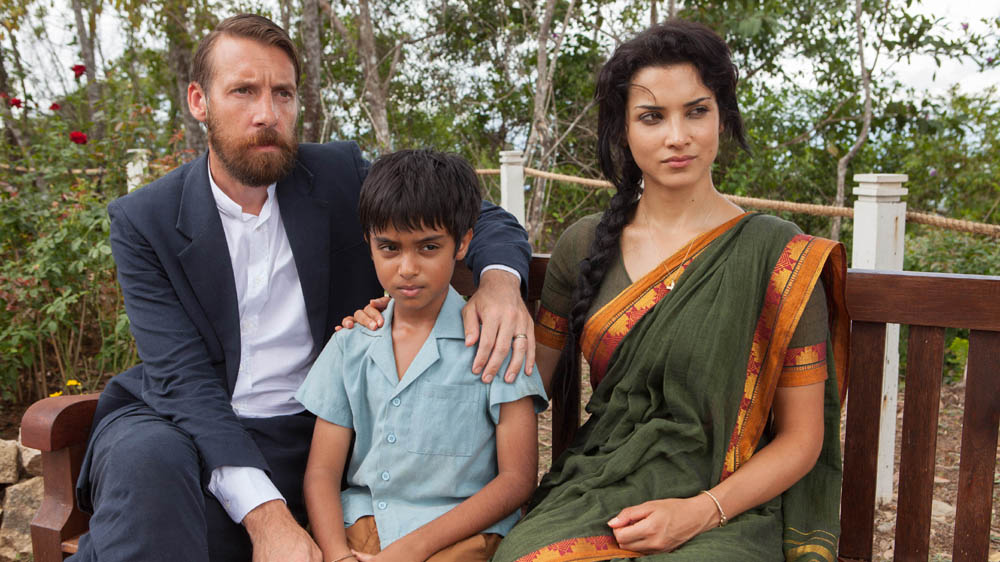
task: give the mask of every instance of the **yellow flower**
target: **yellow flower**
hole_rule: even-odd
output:
[[[66,386],[69,387],[76,386],[80,386],[80,382],[74,379],[70,379],[66,381]]]
[[[52,393],[48,396],[51,397],[57,397],[62,395],[63,393],[62,391],[59,391]]]

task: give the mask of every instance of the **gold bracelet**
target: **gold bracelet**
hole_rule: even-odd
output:
[[[728,519],[720,503],[717,499],[712,493],[707,490],[703,490],[699,493],[703,493],[709,496],[715,504],[718,510],[720,517],[719,527],[722,527],[726,525],[728,521]]]
[[[356,560],[356,556],[352,553],[342,557],[331,561],[332,562],[341,562],[350,558],[355,558]]]

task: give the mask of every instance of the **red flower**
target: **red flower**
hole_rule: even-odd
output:
[[[62,108],[61,107],[58,103],[52,103],[49,109],[52,111],[57,111]]]
[[[0,92],[0,98],[4,99],[8,98],[8,94],[5,92]]]
[[[74,73],[76,79],[83,75],[86,71],[85,65],[81,64],[76,64],[71,67],[71,69]]]
[[[18,98],[10,98],[8,101],[9,106],[14,107],[22,108],[22,102],[23,101]]]
[[[88,140],[86,134],[82,132],[78,131],[72,131],[69,135],[71,142],[78,144],[86,144]]]

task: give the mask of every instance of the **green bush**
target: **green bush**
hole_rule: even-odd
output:
[[[0,200],[0,358],[0,390],[5,400],[32,401],[64,387],[85,391],[97,390],[106,377],[135,362],[136,356],[116,281],[108,237],[108,220],[105,209],[107,197],[91,191],[86,183],[58,192],[53,190],[28,194],[16,191],[4,194]]]

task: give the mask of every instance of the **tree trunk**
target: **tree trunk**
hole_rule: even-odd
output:
[[[283,29],[287,32],[289,32],[291,23],[291,0],[280,0],[281,24]]]
[[[319,12],[317,0],[302,0],[302,12],[301,29],[304,48],[305,75],[302,85],[300,98],[303,105],[303,114],[301,134],[301,140],[305,142],[318,142],[320,138],[321,119],[324,114],[320,92],[320,83],[322,50],[319,25]]]
[[[98,139],[103,138],[104,120],[99,112],[100,96],[99,85],[97,81],[95,49],[93,41],[84,17],[82,0],[71,0],[77,29],[77,35],[85,68],[87,79],[86,91],[88,103],[87,117],[94,127],[92,135]]]
[[[562,41],[562,35],[557,36],[556,44],[550,59],[548,48],[548,39],[552,34],[551,30],[554,14],[555,0],[546,0],[540,21],[537,42],[536,68],[537,78],[533,102],[532,128],[524,149],[525,167],[530,167],[536,151],[540,152],[539,165],[544,167],[554,152],[555,138],[552,132],[548,114],[549,102],[552,93],[555,67]],[[544,226],[544,212],[549,182],[541,178],[536,178],[534,183],[526,212],[526,226],[530,243],[534,244],[542,237]],[[562,30],[566,30],[575,2],[571,1],[567,9]]]
[[[673,18],[677,16],[677,9],[676,0],[669,0],[668,5],[668,17]]]
[[[4,130],[6,143],[14,146],[23,153],[25,147],[22,138],[23,136],[17,125],[6,99],[0,99],[0,115],[5,126]],[[0,92],[6,93],[12,97],[14,95],[10,87],[9,78],[4,65],[3,48],[0,44]],[[4,170],[3,174],[12,173]]]
[[[362,61],[364,77],[364,97],[368,104],[369,117],[375,132],[377,145],[380,151],[390,151],[392,144],[387,112],[388,104],[387,96],[388,92],[388,85],[392,78],[391,74],[382,81],[378,71],[379,61],[370,12],[370,7],[367,0],[360,0],[358,4],[358,20],[359,26],[358,45],[359,57]]]
[[[330,5],[329,10],[331,24],[343,38],[354,46],[361,64],[364,81],[362,99],[366,102],[361,106],[373,128],[375,134],[377,149],[380,153],[391,150],[392,144],[391,132],[388,119],[388,97],[391,81],[402,55],[402,41],[398,42],[393,49],[391,66],[383,80],[379,72],[380,59],[377,49],[368,0],[359,0],[357,8],[356,18],[357,24],[357,37],[355,38]]]
[[[163,7],[172,12],[166,15],[165,31],[168,41],[167,63],[175,75],[174,90],[174,100],[183,121],[185,133],[185,146],[189,153],[185,156],[184,160],[190,160],[204,152],[207,147],[206,137],[199,121],[191,115],[187,103],[187,90],[190,79],[190,64],[193,54],[193,47],[186,9],[183,3],[169,2]]]
[[[865,64],[864,49],[864,34],[861,21],[862,11],[862,0],[855,0],[856,13],[855,20],[858,43],[858,52],[863,86],[865,95],[863,121],[862,128],[856,141],[848,153],[838,160],[837,167],[837,182],[834,206],[843,206],[845,199],[845,190],[847,167],[849,163],[856,155],[866,140],[869,132],[872,119],[871,78],[870,73]],[[831,238],[836,241],[840,240],[842,217],[834,217],[831,226]]]

